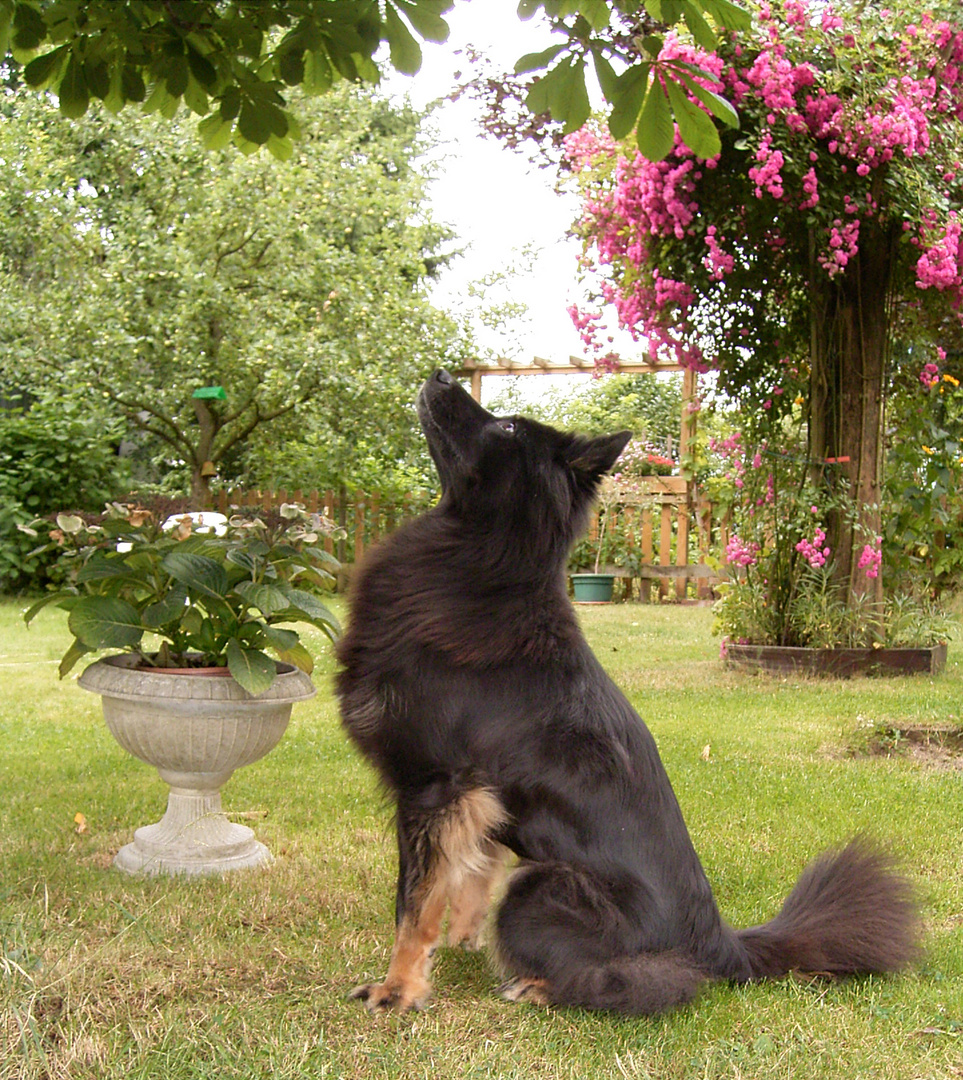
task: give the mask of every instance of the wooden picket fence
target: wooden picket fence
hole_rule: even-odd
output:
[[[628,567],[604,567],[621,579],[623,597],[645,601],[710,597],[719,576],[711,553],[723,551],[727,537],[726,521],[708,501],[695,498],[683,477],[649,477],[643,486],[637,485],[631,493],[620,491],[610,508],[610,526],[621,533],[624,546],[634,554]],[[377,492],[222,489],[215,498],[215,509],[227,514],[232,506],[271,510],[286,502],[296,502],[332,520],[342,530],[337,538],[327,537],[324,546],[344,564],[358,563],[367,549],[407,519],[424,511],[434,500],[434,496],[410,494],[399,500],[389,499]],[[598,537],[599,515],[597,511],[590,523],[589,538]]]
[[[288,502],[299,503],[312,513],[320,513],[338,526],[340,535],[325,538],[324,548],[345,564],[358,563],[365,551],[407,519],[421,513],[433,500],[433,496],[408,494],[399,500],[384,499],[380,493],[291,490],[261,490],[221,489],[216,495],[214,509],[227,514],[231,507],[257,508],[268,511]]]
[[[636,481],[631,492],[615,489],[615,495],[607,500],[610,518],[608,526],[621,536],[622,544],[631,555],[626,566],[600,566],[600,571],[612,573],[622,581],[623,599],[636,598],[643,602],[658,600],[710,599],[713,594],[713,586],[725,575],[718,572],[718,553],[725,549],[728,520],[707,500],[695,494],[684,478],[675,476],[653,476],[640,483]],[[598,536],[602,511],[600,507],[590,521],[588,537],[594,540]]]

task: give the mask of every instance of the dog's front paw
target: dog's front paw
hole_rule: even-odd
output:
[[[426,984],[419,987],[405,984],[395,981],[384,980],[384,982],[363,984],[352,990],[349,995],[349,999],[363,1001],[366,1008],[370,1013],[394,1011],[401,1012],[424,1009],[430,998],[430,986]]]

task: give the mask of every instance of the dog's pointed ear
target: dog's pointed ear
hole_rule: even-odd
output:
[[[622,431],[615,434],[593,438],[579,437],[569,447],[566,460],[568,465],[577,472],[590,479],[598,479],[612,468],[632,436],[631,431]]]

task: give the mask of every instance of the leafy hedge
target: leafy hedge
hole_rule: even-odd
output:
[[[40,402],[27,409],[0,410],[0,593],[12,593],[44,585],[51,558],[31,554],[38,545],[37,540],[17,527],[41,516],[63,510],[99,510],[123,489],[124,466],[117,453],[120,431],[101,415],[94,415],[81,404],[73,401]]]

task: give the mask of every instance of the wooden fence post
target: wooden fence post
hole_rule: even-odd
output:
[[[660,519],[659,562],[660,566],[667,567],[671,565],[672,527],[672,509],[670,503],[664,502],[661,505]],[[662,601],[668,596],[668,579],[664,577],[659,580],[659,594]]]
[[[651,506],[644,506],[642,512],[642,537],[641,541],[642,551],[642,565],[651,567],[653,560],[653,512]],[[640,601],[647,603],[651,602],[651,579],[643,578],[640,582]]]
[[[689,532],[689,507],[685,504],[680,504],[677,509],[676,554],[676,565],[682,567],[688,566]],[[681,601],[685,599],[687,595],[688,579],[680,576],[676,581],[676,598]]]
[[[355,506],[354,525],[355,529],[354,544],[354,561],[359,563],[364,553],[365,545],[365,495],[360,491],[355,494]]]

